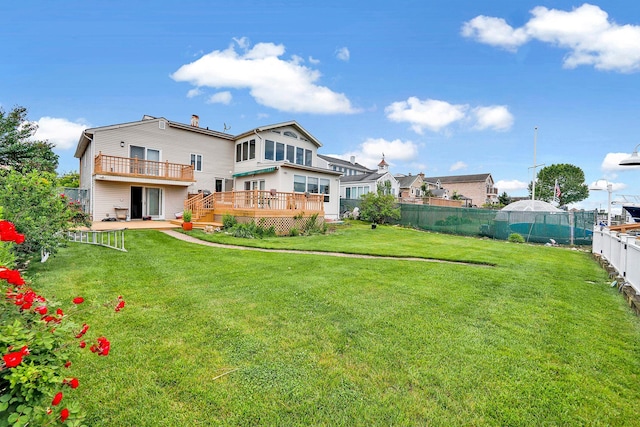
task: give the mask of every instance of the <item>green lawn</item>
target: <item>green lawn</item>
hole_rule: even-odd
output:
[[[271,253],[212,248],[181,242],[156,231],[127,231],[127,253],[74,243],[45,264],[32,265],[33,285],[45,295],[65,298],[78,295],[100,302],[123,294],[128,306],[119,314],[98,307],[89,315],[90,331],[104,333],[112,342],[111,354],[106,359],[87,353],[72,366],[70,374],[80,377],[81,387],[66,394],[81,396],[91,426],[314,425],[636,425],[640,406],[640,323],[587,252],[435,234],[391,227],[369,228],[358,224],[341,228],[331,235],[247,241],[243,243],[272,247],[427,257],[496,265],[462,265],[395,260],[338,258],[318,255]]]

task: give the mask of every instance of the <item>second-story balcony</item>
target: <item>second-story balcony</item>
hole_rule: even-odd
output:
[[[487,195],[497,195],[498,193],[498,189],[494,187],[487,187]]]
[[[194,173],[193,166],[188,164],[183,164],[145,160],[141,160],[137,158],[130,158],[104,155],[100,153],[95,157],[94,170],[95,175],[102,175],[159,180],[189,182],[194,182]]]

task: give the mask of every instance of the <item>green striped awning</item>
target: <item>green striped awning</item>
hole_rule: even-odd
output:
[[[232,175],[233,178],[241,177],[246,176],[250,176],[260,174],[269,173],[274,171],[277,170],[277,167],[269,167],[271,168],[267,168],[250,171],[237,173]]]

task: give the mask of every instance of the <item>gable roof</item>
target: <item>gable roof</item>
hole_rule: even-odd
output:
[[[396,176],[394,177],[398,180],[400,187],[401,188],[408,188],[412,187],[415,182],[419,177],[420,179],[420,175],[410,175],[406,176]]]
[[[439,180],[441,184],[465,183],[480,182],[486,182],[487,178],[491,176],[491,180],[493,183],[493,179],[490,173],[485,173],[483,174],[461,175],[452,176],[430,177],[425,177],[424,181],[432,183],[437,183]]]
[[[397,180],[392,174],[387,171],[382,172],[375,172],[367,174],[363,174],[343,176],[340,179],[341,184],[344,183],[355,183],[362,182],[360,183],[371,182],[375,182],[384,176],[388,175],[397,181]]]
[[[318,154],[317,156],[330,163],[341,166],[352,168],[362,169],[364,171],[369,171],[373,172],[374,170],[368,168],[356,162],[352,164],[350,161],[337,158],[325,155]]]
[[[146,124],[153,121],[157,122],[164,121],[170,127],[192,132],[213,136],[232,141],[235,139],[232,135],[221,132],[181,123],[168,120],[162,117],[156,117],[145,115],[141,120],[137,121],[98,127],[85,129],[80,136],[74,157],[79,158],[81,157],[96,131],[103,131],[138,126],[142,124]]]
[[[299,124],[295,121],[284,122],[275,124],[258,127],[245,132],[236,136],[235,135],[235,140],[245,138],[257,132],[267,131],[284,127],[292,127],[296,129],[300,134],[304,135],[304,138],[315,144],[318,148],[322,146],[322,143],[318,140]]]

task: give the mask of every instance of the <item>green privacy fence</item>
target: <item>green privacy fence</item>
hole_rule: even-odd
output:
[[[596,219],[596,211],[554,212],[506,211],[482,209],[445,207],[411,204],[400,204],[401,212],[401,218],[397,223],[406,226],[432,231],[459,235],[482,236],[498,239],[505,240],[513,233],[519,233],[527,242],[548,243],[552,239],[559,244],[591,245],[592,241],[592,232]],[[341,212],[352,212],[354,207],[359,206],[359,200],[345,199],[341,201]]]

